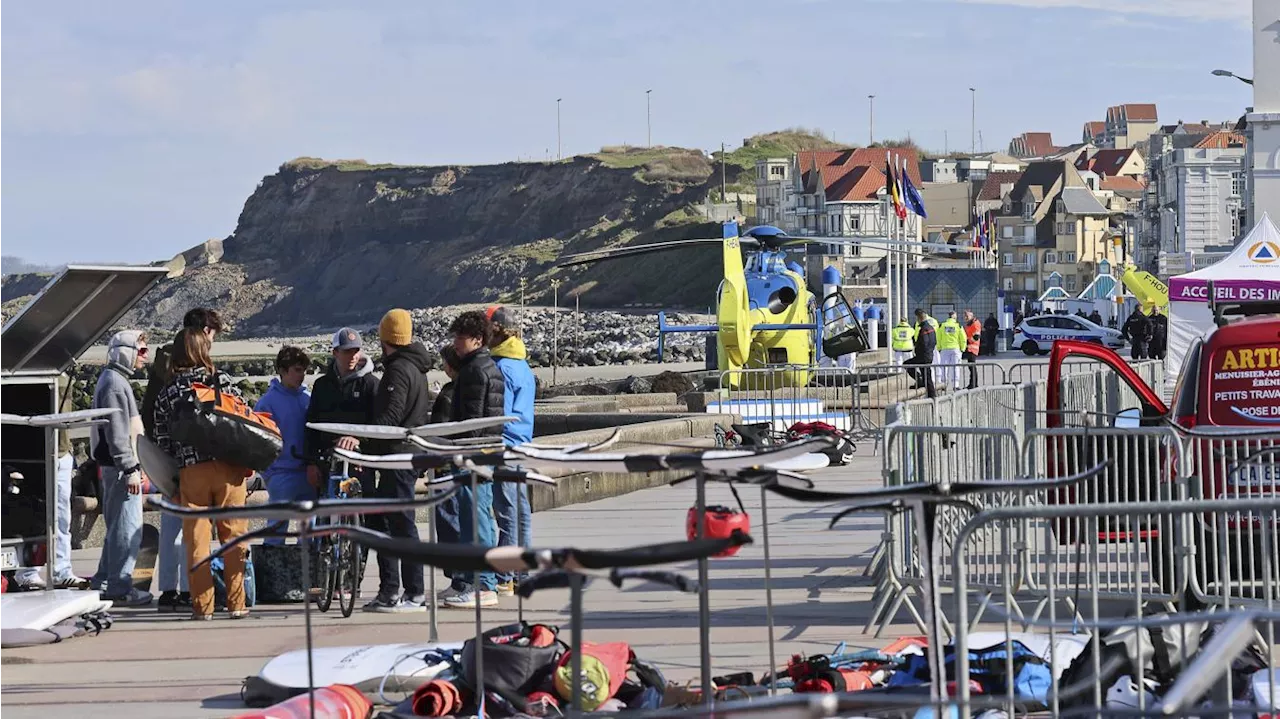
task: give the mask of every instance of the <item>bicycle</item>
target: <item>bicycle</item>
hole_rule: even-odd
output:
[[[320,591],[316,597],[317,608],[322,612],[328,611],[336,594],[341,613],[344,618],[351,617],[360,594],[360,586],[365,570],[366,556],[362,548],[354,544],[349,538],[338,535],[329,535],[317,539],[317,553],[316,582]],[[343,472],[330,471],[325,496],[330,499],[349,499],[363,496],[359,478],[347,476],[347,464],[343,463]],[[338,515],[328,520],[327,524],[360,525],[360,517],[356,515]]]

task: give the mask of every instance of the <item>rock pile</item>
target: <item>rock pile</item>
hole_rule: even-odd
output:
[[[527,308],[524,312],[522,335],[528,351],[530,366],[541,367],[552,366],[553,350],[558,353],[560,367],[640,364],[657,362],[657,314],[626,314],[617,312],[560,310],[557,324],[555,314],[550,308]],[[412,310],[415,336],[434,351],[449,341],[448,326],[465,307],[435,307]],[[706,334],[681,333],[667,335],[664,362],[702,362],[705,358]],[[667,316],[671,324],[708,324],[715,321],[707,316],[677,313]],[[377,327],[361,327],[368,350],[377,357]],[[327,354],[327,345],[316,344],[312,349]]]

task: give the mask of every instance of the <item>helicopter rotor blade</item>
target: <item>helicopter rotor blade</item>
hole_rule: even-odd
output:
[[[556,266],[560,267],[567,267],[651,253],[685,249],[698,245],[713,244],[722,244],[724,240],[720,238],[696,238],[692,239],[677,240],[639,245],[622,245],[584,252],[562,255]]]
[[[984,252],[984,248],[960,245],[951,245],[942,243],[908,240],[903,240],[880,237],[852,238],[843,237],[789,237],[783,244],[824,244],[847,245],[855,246],[864,244],[886,246],[892,249],[901,247],[927,249],[957,253]]]

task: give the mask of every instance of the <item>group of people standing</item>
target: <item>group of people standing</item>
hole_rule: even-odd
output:
[[[1121,336],[1130,343],[1132,359],[1163,359],[1166,351],[1168,332],[1168,318],[1154,307],[1148,306],[1131,313],[1121,329]]]
[[[337,422],[405,427],[504,415],[519,419],[480,433],[498,435],[509,446],[532,440],[535,382],[515,318],[502,306],[487,310],[463,312],[451,325],[452,343],[439,350],[450,382],[433,397],[426,377],[434,362],[425,345],[414,339],[411,314],[404,309],[389,310],[378,325],[383,375],[375,377],[373,359],[365,356],[359,331],[342,327],[331,339],[331,360],[309,391],[304,384],[312,360],[298,347],[285,347],[276,355],[276,377],[253,409],[274,419],[283,437],[283,452],[262,475],[271,501],[314,499],[328,490],[333,447],[383,454],[409,449],[392,443],[333,436],[307,429],[307,422]],[[88,582],[70,575],[65,584],[96,588],[119,606],[147,606],[155,597],[132,587],[132,574],[141,542],[143,475],[137,452],[138,437],[144,434],[179,465],[178,496],[168,498],[189,507],[236,506],[245,503],[249,472],[173,437],[174,410],[202,383],[239,398],[238,388],[211,361],[211,346],[224,324],[216,311],[201,308],[188,312],[173,342],[156,352],[140,408],[128,380],[148,364],[150,352],[145,333],[120,331],[109,340],[108,363],[100,375],[92,406],[119,409],[108,424],[97,427],[91,439],[91,455],[98,465],[106,538],[97,575]],[[190,611],[192,619],[211,619],[214,611],[213,576],[207,564],[189,573],[208,556],[214,527],[222,543],[248,530],[246,520],[183,520],[163,515],[157,568],[160,611]],[[484,482],[473,493],[469,484],[436,510],[439,541],[528,546],[531,538],[531,509],[525,485]],[[425,596],[423,566],[379,556],[379,592],[364,609],[379,612],[424,611],[429,600],[454,608],[495,605],[499,595],[513,595],[518,576],[457,573],[435,599]],[[418,474],[408,470],[384,470],[360,476],[365,496],[408,499],[415,496]],[[231,618],[246,617],[244,574],[247,548],[241,547],[224,554],[226,608]],[[413,511],[368,516],[366,523],[392,537],[419,538]]]
[[[903,317],[891,333],[891,343],[895,364],[912,367],[907,371],[914,381],[914,388],[924,388],[929,398],[936,397],[938,383],[945,389],[961,390],[962,386],[961,361],[969,364],[967,389],[978,387],[977,359],[990,335],[994,346],[995,321],[994,314],[987,319],[987,330],[970,309],[963,313],[964,323],[959,322],[956,311],[950,311],[946,320],[940,323],[923,309],[919,308],[914,311],[916,322],[913,326]]]

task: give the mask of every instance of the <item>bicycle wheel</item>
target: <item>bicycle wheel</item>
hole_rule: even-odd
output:
[[[339,606],[343,617],[350,617],[360,594],[360,586],[363,576],[364,565],[361,548],[349,539],[340,537],[338,541],[341,547],[340,554],[341,559],[339,566],[340,570],[338,580]]]
[[[337,544],[329,538],[322,538],[315,543],[318,549],[317,554],[316,587],[318,591],[316,595],[317,608],[322,612],[327,612],[331,605],[334,593],[336,577],[338,570]]]

